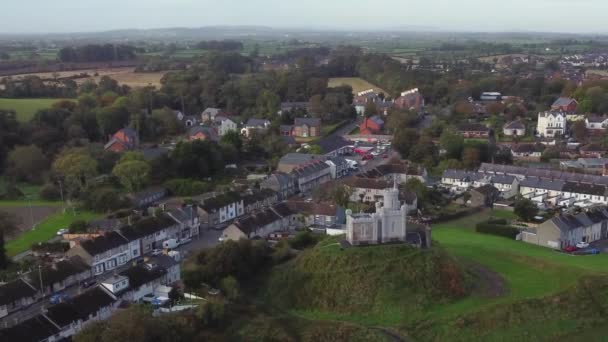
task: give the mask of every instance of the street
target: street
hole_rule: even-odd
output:
[[[218,239],[223,231],[210,229],[211,230],[201,230],[201,234],[199,238],[195,238],[189,243],[178,247],[176,250],[179,251],[182,258],[188,257],[200,250],[211,248],[215,246],[219,243]],[[52,305],[49,298],[54,294],[47,293],[45,298],[24,309],[20,310],[0,319],[0,327],[3,328],[9,327],[43,312],[47,308]],[[118,267],[110,272],[91,278],[87,281],[94,281],[100,284],[104,280],[111,277],[116,273],[119,273],[134,265],[130,262]],[[80,284],[76,284],[60,292],[70,298],[75,296],[93,287],[84,288]]]

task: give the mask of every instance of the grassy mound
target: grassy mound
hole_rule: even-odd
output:
[[[558,294],[543,298],[531,299],[504,305],[499,305],[461,316],[447,324],[444,322],[413,325],[406,330],[421,340],[484,341],[502,341],[511,340],[534,341],[546,341],[569,340],[579,341],[598,340],[596,336],[605,338],[608,329],[606,325],[608,314],[608,277],[595,276],[582,279],[573,287]]]
[[[421,250],[404,245],[393,245],[353,248],[341,250],[337,239],[329,238],[318,244],[315,248],[303,252],[295,259],[285,264],[275,267],[264,286],[263,300],[277,307],[299,313],[309,318],[336,319],[348,317],[350,321],[357,321],[359,317],[367,323],[381,324],[388,320],[397,323],[413,311],[441,303],[449,302],[467,294],[467,277],[458,263],[437,246],[430,250]]]

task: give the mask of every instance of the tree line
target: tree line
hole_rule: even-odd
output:
[[[88,45],[73,47],[65,47],[60,50],[58,55],[61,62],[105,62],[130,60],[135,59],[137,55],[137,48],[133,46],[127,45],[103,44],[104,45],[90,44]]]

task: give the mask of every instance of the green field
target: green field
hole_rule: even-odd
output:
[[[352,77],[354,78],[330,78],[328,83],[328,87],[336,87],[344,85],[348,85],[352,87],[354,95],[355,94],[366,90],[373,89],[377,92],[382,92],[387,95],[389,93],[379,87],[372,84],[360,78]]]
[[[0,98],[0,109],[9,110],[13,110],[17,113],[17,117],[19,121],[24,122],[29,121],[34,115],[38,110],[47,108],[51,107],[53,103],[61,100],[59,99],[14,99]]]
[[[35,230],[31,230],[24,233],[16,239],[9,241],[6,245],[7,255],[13,256],[30,249],[32,244],[40,242],[45,242],[55,237],[58,230],[69,226],[73,221],[80,220],[88,221],[99,217],[99,215],[91,212],[78,212],[75,216],[70,210],[66,213],[58,213],[51,216],[39,224],[37,226]]]

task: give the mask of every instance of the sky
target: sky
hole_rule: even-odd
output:
[[[518,0],[500,1],[478,0],[100,0],[0,0],[0,33],[35,33],[78,32],[176,27],[199,27],[221,25],[235,26],[252,25],[282,28],[369,30],[422,27],[446,30],[487,32],[506,31],[532,31],[576,33],[608,33],[605,16],[608,11],[608,0]]]

